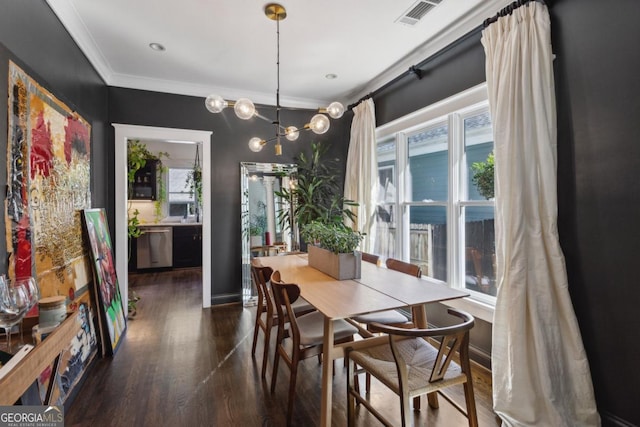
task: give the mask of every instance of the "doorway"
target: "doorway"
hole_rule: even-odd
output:
[[[211,146],[210,142],[212,132],[192,130],[117,124],[111,124],[115,129],[114,149],[115,153],[115,203],[116,269],[119,280],[121,295],[128,295],[128,266],[127,257],[121,255],[128,253],[127,219],[127,141],[131,139],[169,141],[187,141],[201,144],[202,150],[202,178],[203,188],[202,243],[203,247],[202,280],[202,308],[211,307],[211,152]]]

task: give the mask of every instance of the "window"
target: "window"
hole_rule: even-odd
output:
[[[424,275],[446,283],[453,287],[466,288],[474,298],[492,304],[495,300],[495,248],[492,156],[493,146],[491,120],[486,99],[486,87],[482,85],[457,96],[421,110],[377,129],[377,153],[381,191],[378,199],[375,253],[384,257],[399,258],[420,266]]]
[[[169,168],[168,179],[168,186],[167,197],[169,204],[169,216],[179,216],[184,217],[195,214],[195,196],[190,191],[187,179],[192,169],[188,168]]]

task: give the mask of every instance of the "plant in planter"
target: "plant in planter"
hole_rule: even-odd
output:
[[[339,280],[351,279],[360,277],[361,263],[361,253],[356,250],[363,238],[362,234],[340,223],[324,223],[315,221],[303,226],[301,230],[301,236],[310,243],[308,247],[309,257],[309,265]]]
[[[494,154],[492,151],[488,156],[485,162],[476,162],[472,164],[473,175],[472,180],[473,184],[476,186],[480,194],[487,199],[490,199],[494,197]]]

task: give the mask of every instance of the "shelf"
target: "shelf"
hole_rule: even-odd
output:
[[[79,312],[74,312],[67,317],[47,338],[37,345],[10,371],[0,381],[0,405],[14,405],[15,403],[34,382],[43,371],[52,364],[69,345],[69,344],[76,335],[81,327],[78,321]]]

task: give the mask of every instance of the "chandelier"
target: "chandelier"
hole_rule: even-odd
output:
[[[240,98],[235,101],[225,100],[220,95],[214,94],[208,96],[205,101],[206,108],[212,113],[220,113],[227,107],[233,107],[237,117],[244,120],[248,120],[254,117],[270,122],[275,125],[275,136],[268,139],[254,137],[249,140],[249,148],[255,152],[259,152],[267,143],[275,141],[275,155],[282,155],[281,137],[285,137],[287,140],[294,141],[298,139],[301,130],[310,130],[317,134],[323,134],[327,132],[330,126],[330,120],[324,113],[335,119],[342,117],[344,113],[344,106],[339,102],[333,102],[325,108],[318,109],[318,113],[313,116],[310,121],[300,129],[295,126],[285,126],[280,123],[280,41],[279,22],[287,17],[285,8],[281,4],[272,3],[265,6],[264,13],[270,19],[276,21],[277,45],[277,62],[276,117],[274,121],[260,114],[251,100],[247,98]]]

